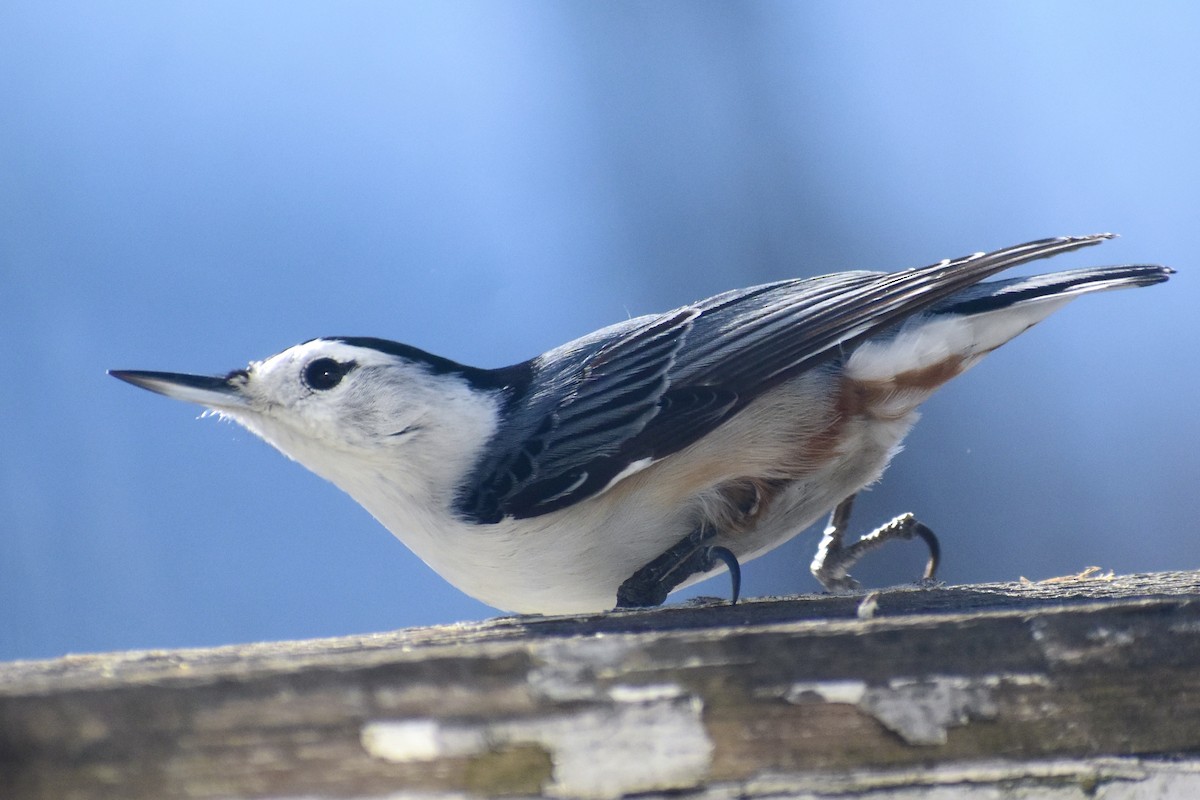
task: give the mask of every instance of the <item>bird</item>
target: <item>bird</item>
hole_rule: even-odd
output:
[[[727,292],[666,312],[623,320],[509,367],[476,368],[395,341],[358,335],[314,338],[221,376],[111,369],[110,375],[144,389],[201,406],[248,429],[290,458],[344,490],[436,572],[465,593],[505,612],[540,614],[580,614],[661,605],[672,592],[722,570],[730,571],[736,603],[741,564],[773,549],[830,515],[811,570],[830,592],[858,588],[848,570],[862,555],[888,541],[921,537],[931,546],[929,578],[940,554],[935,535],[908,513],[850,544],[844,539],[855,494],[878,480],[917,419],[917,407],[940,386],[1081,294],[1162,283],[1174,270],[1151,264],[1083,268],[1025,277],[985,279],[1017,265],[1104,242],[1114,234],[1050,238],[893,272],[858,270],[779,281]]]

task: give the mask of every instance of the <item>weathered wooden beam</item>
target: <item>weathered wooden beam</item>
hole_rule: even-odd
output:
[[[356,637],[184,651],[124,653],[0,664],[0,798],[317,798],[502,795],[607,798],[633,793],[681,798],[870,796],[874,798],[1031,796],[1061,798],[1200,797],[1200,573],[1167,573],[1034,584],[999,584],[883,592],[875,598],[812,596],[565,618],[520,617]]]

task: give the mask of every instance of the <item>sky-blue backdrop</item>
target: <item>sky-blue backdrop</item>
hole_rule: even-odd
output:
[[[731,287],[850,268],[898,268],[1044,236],[1116,230],[1123,239],[1054,262],[1053,267],[1154,260],[1181,270],[1166,287],[1086,298],[1002,350],[937,396],[886,478],[856,509],[859,530],[911,508],[943,536],[947,581],[1050,577],[1094,564],[1122,571],[1200,567],[1197,234],[1200,223],[1200,5],[1182,2],[529,3],[71,2],[8,0],[0,7],[0,431],[0,659],[356,633],[494,614],[441,581],[352,501],[239,429],[106,377],[108,367],[221,373],[319,334],[393,337],[479,366],[509,364],[625,316],[666,309]],[[748,594],[808,591],[813,532],[747,568]],[[919,569],[919,553],[898,547],[857,573],[872,583],[898,582]]]

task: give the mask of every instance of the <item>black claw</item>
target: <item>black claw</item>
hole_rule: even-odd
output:
[[[705,546],[702,542],[712,539],[717,534],[711,528],[699,527],[672,547],[634,573],[618,587],[616,608],[654,607],[663,603],[671,591],[693,575],[710,571],[719,563],[724,564],[730,572],[732,587],[732,604],[736,604],[740,596],[741,575],[739,562],[733,552],[725,547],[713,545]]]
[[[914,533],[926,543],[930,554],[922,580],[927,581],[933,581],[940,563],[941,553],[939,540],[931,529],[919,522],[914,522]]]
[[[735,554],[726,547],[713,545],[707,548],[706,557],[709,562],[709,569],[717,561],[724,563],[730,574],[732,589],[731,605],[736,605],[740,595],[740,586],[741,580],[740,565]]]

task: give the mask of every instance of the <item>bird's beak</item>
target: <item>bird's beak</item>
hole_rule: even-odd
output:
[[[249,404],[238,383],[231,381],[235,373],[225,377],[214,377],[162,372],[130,370],[110,370],[109,375],[144,389],[176,399],[201,405],[218,410],[235,409],[244,407]]]

